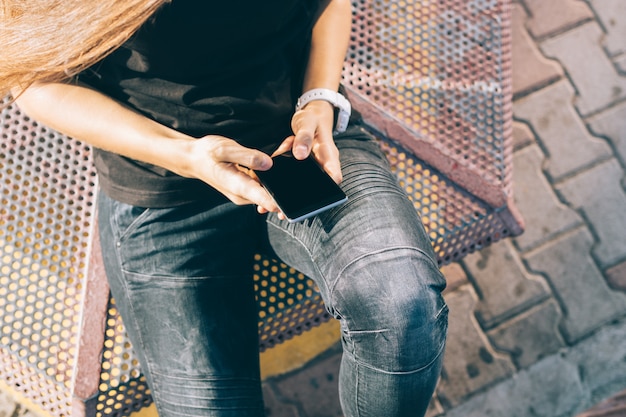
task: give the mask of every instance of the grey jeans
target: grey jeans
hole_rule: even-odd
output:
[[[438,268],[429,239],[414,208],[392,174],[378,144],[356,125],[337,138],[344,177],[342,187],[349,197],[348,203],[302,223],[290,224],[274,215],[258,215],[252,206],[192,204],[166,209],[148,209],[130,206],[101,195],[99,199],[100,233],[108,280],[161,417],[194,416],[259,417],[264,415],[259,373],[258,322],[252,275],[252,256],[264,247],[288,264],[316,281],[328,310],[341,323],[343,356],[339,379],[341,404],[345,417],[418,417],[424,414],[440,373],[447,328],[447,308],[441,294],[446,283]]]

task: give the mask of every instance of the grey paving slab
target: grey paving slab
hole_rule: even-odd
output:
[[[602,25],[606,32],[606,35],[603,40],[603,44],[611,56],[626,52],[626,2],[623,0],[588,0],[592,8],[601,21]]]
[[[626,292],[626,261],[605,270],[605,274],[610,287],[615,290]]]
[[[582,224],[583,220],[576,211],[561,202],[543,172],[543,166],[545,157],[538,145],[531,145],[514,153],[513,168],[513,188],[515,203],[525,221],[526,227],[524,233],[515,239],[515,243],[522,251],[526,251],[546,242],[557,235]]]
[[[513,145],[514,151],[517,151],[536,142],[534,135],[532,131],[529,126],[525,123],[514,121],[513,124]],[[514,165],[515,168],[515,162]]]
[[[588,403],[585,391],[579,377],[577,366],[565,360],[559,355],[553,355],[543,360],[527,370],[523,370],[516,374],[515,378],[508,379],[485,392],[477,395],[467,402],[444,414],[445,417],[562,417],[571,416],[574,411],[580,408],[580,403]]]
[[[593,137],[587,130],[572,104],[574,91],[568,80],[562,80],[514,102],[514,116],[528,122],[548,154],[545,168],[551,180],[555,181],[599,160],[605,159],[612,155],[611,147],[603,140]]]
[[[540,276],[534,276],[526,271],[510,240],[504,240],[491,245],[478,252],[468,255],[463,262],[477,288],[480,297],[475,309],[476,316],[482,328],[490,328],[547,298],[549,294],[549,290]]]
[[[529,92],[539,88],[563,76],[564,73],[562,68],[557,61],[547,59],[541,52],[525,28],[527,16],[523,7],[518,4],[514,4],[512,14],[512,28],[513,32],[512,45],[513,93],[517,95]]]
[[[617,161],[613,158],[579,174],[558,185],[557,189],[572,206],[582,211],[597,237],[597,242],[593,248],[593,253],[602,270],[626,258],[626,193],[622,187],[621,181],[624,177],[624,172]]]
[[[572,417],[587,409],[599,401],[626,388],[626,343],[626,320],[621,320],[600,329],[593,337],[585,339],[576,345],[543,359],[530,367],[517,373],[514,377],[497,384],[472,398],[455,409],[441,415],[442,417]],[[612,414],[604,417],[622,417],[618,415]]]
[[[341,353],[335,354],[316,360],[314,364],[305,367],[299,371],[272,381],[277,396],[285,403],[298,405],[299,417],[343,417],[338,398],[338,371],[341,359]]]
[[[436,396],[434,396],[430,403],[428,408],[424,417],[436,417],[440,415],[444,412],[444,410],[442,406],[438,400]]]
[[[281,401],[273,390],[270,383],[265,383],[263,386],[263,393],[265,404],[265,411],[266,417],[301,417],[299,413],[296,405]]]
[[[548,56],[558,59],[565,69],[577,90],[577,96],[575,102],[576,107],[583,116],[588,115],[622,99],[626,98],[626,78],[619,75],[609,57],[603,49],[601,43],[604,35],[599,25],[595,21],[575,28],[553,38],[548,39],[540,44],[541,50]]]
[[[596,135],[606,137],[612,145],[618,158],[626,165],[626,102],[623,102],[586,120],[592,132]]]
[[[463,285],[468,283],[467,275],[459,263],[453,263],[444,266],[440,269],[446,279],[446,287],[443,294],[453,291]]]
[[[617,70],[620,75],[625,76],[626,76],[626,53],[614,58],[613,61],[614,65],[615,65]]]
[[[606,326],[598,332],[591,338],[584,340],[574,348],[569,350],[564,356],[567,361],[576,364],[580,371],[581,379],[586,391],[590,394],[591,405],[609,396],[626,388],[626,322],[622,320]]]
[[[512,375],[515,367],[507,356],[498,354],[487,343],[485,336],[476,322],[469,313],[473,311],[476,301],[475,294],[465,285],[447,296],[446,300],[450,308],[449,323],[449,332],[444,362],[444,369],[437,390],[437,395],[441,402],[446,408],[457,405],[468,395]]]
[[[513,361],[519,369],[528,367],[541,359],[557,352],[565,345],[558,329],[558,325],[562,316],[560,309],[554,300],[550,300],[536,306],[506,322],[487,333],[489,338],[496,349],[510,354]]]
[[[567,343],[573,344],[595,331],[612,320],[626,313],[626,298],[623,294],[613,291],[609,288],[596,264],[589,254],[594,242],[592,236],[586,228],[580,228],[559,237],[524,256],[527,263],[532,271],[543,274],[549,282],[564,314],[560,324],[560,328]]]
[[[531,17],[527,25],[534,37],[542,37],[552,33],[560,31],[572,26],[580,22],[593,18],[593,13],[583,1],[577,0],[522,0],[531,13]]]

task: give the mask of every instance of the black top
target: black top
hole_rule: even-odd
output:
[[[81,81],[157,121],[194,137],[214,134],[226,136],[246,146],[258,148],[281,141],[291,133],[290,122],[296,99],[300,94],[317,0],[231,0],[220,2],[201,0],[174,0],[164,6],[123,46],[79,76]],[[201,181],[180,177],[162,168],[132,160],[94,148],[95,162],[102,188],[110,197],[129,204],[145,207],[169,207],[203,199],[224,201],[225,197]]]

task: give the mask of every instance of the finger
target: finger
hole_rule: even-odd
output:
[[[316,160],[321,166],[331,177],[337,184],[341,183],[342,177],[341,164],[339,158],[339,151],[333,142],[323,142],[313,148],[313,153]]]
[[[261,207],[267,211],[275,212],[280,211],[274,200],[264,188],[254,178],[243,171],[235,164],[222,164],[222,168],[220,172],[217,190],[223,194],[236,204],[240,205],[253,204]]]
[[[270,156],[258,150],[245,147],[233,141],[222,142],[222,145],[218,147],[214,150],[213,158],[218,162],[231,163],[235,164],[254,170],[266,170],[272,167],[272,160]]]
[[[290,151],[293,147],[293,145],[295,137],[292,135],[285,139],[279,146],[272,154],[271,156],[273,157],[284,153]]]
[[[295,158],[301,160],[306,158],[310,154],[313,143],[318,125],[316,117],[306,117],[306,114],[303,110],[294,114],[294,122],[292,127],[295,135],[292,148],[292,152]]]

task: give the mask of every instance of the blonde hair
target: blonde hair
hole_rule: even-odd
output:
[[[11,89],[22,90],[39,81],[62,81],[93,64],[114,50],[131,36],[167,0],[0,0],[0,98],[8,94]]]

